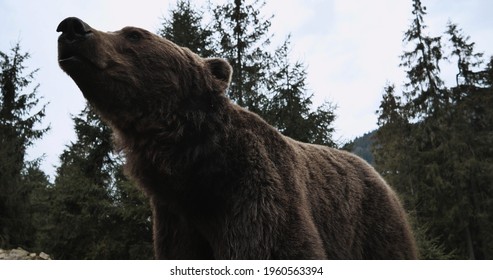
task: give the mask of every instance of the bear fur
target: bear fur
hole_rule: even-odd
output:
[[[415,259],[417,255],[414,240],[405,213],[397,196],[372,167],[354,155],[328,147],[302,143],[284,136],[258,116],[232,103],[225,94],[233,70],[225,60],[216,58],[204,59],[189,50],[142,29],[128,26],[117,32],[99,32],[77,18],[66,18],[56,29],[62,33],[58,39],[59,65],[72,78],[101,117],[113,130],[115,141],[126,157],[126,172],[142,189],[150,200],[153,216],[155,257],[159,259]]]

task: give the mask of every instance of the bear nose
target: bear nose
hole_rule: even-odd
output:
[[[74,17],[69,17],[60,22],[56,30],[58,32],[62,32],[62,35],[60,36],[60,40],[64,39],[71,42],[84,39],[88,34],[92,33],[92,28],[86,23],[78,18]]]

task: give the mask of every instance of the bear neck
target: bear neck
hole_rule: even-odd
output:
[[[202,163],[208,162],[214,157],[220,157],[222,147],[226,142],[230,120],[229,110],[227,105],[230,101],[226,97],[218,99],[206,108],[189,108],[164,116],[150,116],[131,126],[115,128],[115,141],[118,148],[123,151],[127,159],[127,172],[134,177],[141,177],[141,172],[152,173],[156,176],[179,176],[196,172],[200,172]],[[149,176],[153,174],[145,174]]]

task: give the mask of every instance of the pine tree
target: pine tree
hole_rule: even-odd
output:
[[[163,18],[163,23],[157,34],[179,45],[187,48],[203,57],[208,57],[213,56],[214,52],[212,46],[212,31],[207,27],[203,27],[203,14],[196,11],[189,0],[178,0],[175,8],[170,11],[170,19]]]
[[[379,128],[376,135],[376,142],[374,146],[375,161],[377,169],[380,173],[384,175],[389,182],[398,182],[406,170],[401,167],[402,162],[410,158],[406,148],[410,143],[408,142],[410,130],[410,125],[403,113],[403,106],[400,97],[395,94],[395,85],[386,85],[384,96],[379,109],[377,112],[378,116],[378,124]],[[412,194],[405,197],[408,200],[412,200],[412,195],[414,192],[412,188],[413,184],[408,183],[404,185],[404,180],[401,179],[401,184],[395,186],[401,193]],[[412,205],[412,203],[406,201],[405,205]]]
[[[21,247],[27,250],[34,252],[41,252],[47,250],[41,244],[40,240],[46,240],[47,238],[45,234],[46,230],[50,227],[47,213],[50,213],[50,193],[52,186],[48,176],[40,169],[40,161],[35,161],[29,163],[24,169],[22,177],[23,176],[25,184],[30,191],[29,196],[29,203],[30,207],[27,211],[31,222],[30,238],[31,242]]]
[[[269,29],[271,25],[270,18],[265,19],[261,16],[260,12],[265,3],[257,0],[250,4],[246,4],[244,0],[235,0],[234,3],[229,2],[223,5],[218,6],[213,9],[214,17],[214,28],[217,32],[218,56],[228,59],[233,69],[232,81],[229,90],[229,97],[239,105],[263,116],[261,107],[265,104],[266,94],[264,84],[267,67],[265,61],[269,58],[269,54],[265,49],[270,43]]]
[[[404,52],[402,65],[406,70],[408,79],[402,102],[394,93],[393,87],[387,88],[379,112],[379,130],[377,134],[376,159],[378,169],[401,193],[407,206],[411,211],[423,257],[444,258],[485,258],[491,250],[492,241],[490,215],[492,208],[491,186],[490,163],[492,157],[490,145],[486,144],[492,136],[491,117],[492,110],[491,87],[488,83],[488,69],[481,71],[473,71],[480,67],[482,54],[474,52],[474,44],[468,42],[469,38],[462,35],[456,25],[449,23],[446,32],[452,45],[450,59],[456,58],[458,70],[455,88],[446,88],[440,78],[440,62],[443,56],[441,42],[441,37],[424,36],[425,25],[423,19],[426,10],[419,0],[413,0],[414,18],[409,30],[405,34],[405,41],[416,46],[410,51]]]
[[[422,207],[420,207],[424,197],[422,188],[423,172],[422,166],[423,164],[422,159],[416,156],[420,154],[419,146],[414,135],[419,127],[410,121],[406,112],[406,105],[396,93],[394,85],[387,85],[383,97],[380,108],[377,112],[379,116],[378,121],[379,128],[376,133],[375,142],[373,148],[373,153],[375,157],[375,164],[377,169],[385,178],[399,193],[409,214],[420,253],[420,258],[427,259],[449,259],[453,258],[453,254],[448,252],[445,247],[442,240],[430,233],[430,225],[426,220],[422,218]]]
[[[442,97],[443,89],[443,82],[440,77],[440,63],[443,58],[441,42],[441,37],[432,37],[425,34],[427,27],[424,22],[424,15],[426,15],[426,7],[422,5],[420,0],[413,0],[413,12],[414,18],[409,28],[406,32],[403,40],[406,45],[414,44],[414,46],[410,51],[405,51],[401,58],[402,62],[400,66],[408,69],[406,70],[408,81],[406,84],[407,90],[403,93],[407,99],[412,100],[408,109],[409,113],[412,117],[420,117],[428,115],[439,109]]]
[[[29,215],[29,195],[31,191],[29,184],[23,174],[29,163],[25,160],[26,150],[36,140],[41,138],[48,128],[34,128],[44,117],[45,105],[39,104],[40,100],[37,94],[38,85],[33,88],[31,92],[26,93],[35,76],[37,70],[24,74],[26,61],[30,57],[29,53],[22,53],[19,42],[11,50],[10,55],[0,51],[0,84],[1,88],[0,105],[0,213],[0,247],[23,246],[29,247],[33,244],[30,235],[32,227]]]
[[[443,57],[441,42],[441,37],[432,37],[425,34],[426,30],[424,19],[426,8],[422,5],[420,0],[413,0],[413,11],[414,19],[404,37],[405,44],[413,46],[410,51],[405,51],[401,58],[401,66],[405,68],[408,80],[405,85],[406,89],[403,93],[405,99],[401,107],[401,115],[404,121],[401,127],[394,127],[394,134],[387,134],[387,143],[386,148],[393,143],[390,151],[395,155],[395,159],[387,158],[387,163],[392,163],[397,168],[393,182],[400,183],[398,187],[413,210],[414,218],[419,227],[425,227],[424,232],[429,233],[428,240],[434,240],[437,235],[436,224],[430,224],[430,221],[443,220],[446,210],[447,203],[442,190],[450,188],[450,183],[443,179],[444,163],[447,151],[443,149],[447,138],[447,133],[444,129],[444,118],[445,108],[448,103],[448,90],[444,88],[444,84],[440,77],[440,63]],[[441,242],[447,242],[440,236],[436,247],[442,248]],[[444,200],[432,199],[440,195]],[[422,244],[428,244],[422,240],[417,240]],[[427,253],[428,248],[421,248]]]
[[[458,253],[471,259],[478,259],[491,258],[492,240],[491,232],[493,225],[490,221],[493,204],[490,183],[493,179],[491,160],[493,156],[490,140],[493,135],[493,109],[493,97],[492,84],[487,80],[489,69],[481,70],[483,54],[474,52],[474,43],[469,43],[469,37],[462,34],[461,30],[456,25],[449,22],[446,33],[452,45],[451,57],[456,59],[457,65],[456,87],[451,89],[451,101],[448,110],[449,114],[447,126],[450,132],[449,139],[446,144],[450,152],[447,159],[450,172],[448,179],[455,184],[456,192],[462,194],[451,201],[456,203],[451,207],[455,220],[460,220],[459,227],[455,232],[453,241],[458,244]]]
[[[267,121],[285,135],[304,142],[320,144],[331,146],[337,146],[332,140],[332,134],[334,130],[331,126],[335,118],[333,107],[329,102],[319,107],[314,111],[311,108],[313,95],[308,95],[306,85],[306,70],[303,64],[299,62],[291,64],[289,60],[289,54],[290,38],[288,37],[282,45],[277,49],[268,62],[269,64],[269,73],[267,78],[268,100],[262,110]]]
[[[431,199],[447,184],[441,180],[441,168],[439,164],[444,155],[443,151],[437,150],[445,140],[441,128],[441,116],[443,109],[445,91],[440,75],[440,69],[439,64],[442,58],[441,37],[430,37],[425,34],[426,28],[423,17],[426,9],[419,0],[413,0],[413,18],[409,30],[405,32],[404,41],[407,45],[413,45],[410,50],[405,51],[401,58],[402,62],[400,66],[405,68],[408,80],[405,85],[406,89],[403,93],[404,101],[394,92],[394,86],[387,86],[378,112],[379,116],[379,128],[375,150],[377,168],[384,176],[398,191],[402,195],[406,208],[411,210],[417,232],[426,233],[430,232],[427,227],[429,221],[438,215],[444,214],[437,209],[441,208],[441,202]],[[422,255],[432,255],[429,248],[442,248],[441,244],[442,240],[437,241],[431,237],[422,235],[418,241],[418,245],[426,245],[431,247],[421,247]],[[434,240],[439,244],[431,244],[430,240]]]
[[[57,259],[86,259],[104,238],[105,234],[102,230],[102,222],[111,208],[111,200],[106,185],[110,178],[106,165],[111,163],[109,137],[109,129],[105,126],[100,125],[96,115],[86,107],[81,114],[73,118],[77,137],[77,141],[71,144],[60,156],[61,165],[57,168],[57,172],[50,199],[50,227],[47,231],[48,238],[43,245],[49,253]]]
[[[480,83],[481,79],[480,75],[473,72],[475,68],[481,66],[482,62],[483,53],[474,53],[474,47],[475,43],[469,43],[470,37],[462,34],[462,30],[459,29],[457,25],[449,21],[447,24],[447,29],[445,33],[449,36],[449,40],[452,44],[452,50],[451,55],[456,57],[457,61],[457,68],[458,72],[456,76],[456,86],[462,85],[471,86]]]
[[[152,256],[150,248],[151,235],[150,228],[150,210],[142,195],[128,189],[133,185],[122,176],[122,165],[117,155],[112,152],[110,128],[103,124],[90,107],[86,107],[83,112],[74,118],[77,141],[71,144],[63,153],[60,158],[62,164],[58,168],[54,186],[51,191],[50,204],[50,226],[45,235],[49,238],[43,242],[46,249],[58,259],[111,259],[148,258]],[[136,211],[147,213],[145,217],[129,214]],[[133,203],[121,203],[129,199]]]

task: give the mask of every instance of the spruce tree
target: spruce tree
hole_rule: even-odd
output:
[[[150,225],[150,211],[147,203],[137,189],[133,191],[128,190],[135,187],[125,179],[122,173],[122,165],[119,155],[113,153],[111,141],[111,131],[88,106],[83,112],[74,118],[77,140],[68,147],[62,154],[60,158],[61,164],[58,168],[55,183],[51,191],[50,204],[50,226],[45,234],[48,238],[44,241],[44,245],[53,256],[58,259],[124,259],[151,258],[152,254],[150,247],[151,238]],[[135,215],[135,211],[147,214]],[[133,203],[122,203],[129,200]]]
[[[438,110],[441,102],[443,90],[443,82],[440,77],[440,63],[443,58],[441,40],[440,36],[434,37],[427,35],[427,27],[424,22],[424,17],[426,14],[426,7],[421,4],[421,0],[413,0],[413,14],[414,18],[409,28],[405,33],[403,41],[407,45],[411,45],[411,50],[404,51],[404,53],[401,57],[402,63],[399,65],[406,69],[408,81],[405,85],[407,89],[404,93],[405,97],[410,100],[408,110],[411,117],[423,117],[434,113],[434,111]]]
[[[267,96],[268,100],[263,108],[264,116],[269,123],[279,129],[279,131],[285,135],[304,142],[320,144],[331,146],[336,146],[332,139],[332,134],[334,130],[331,126],[335,118],[333,111],[334,107],[329,103],[320,106],[314,111],[311,107],[313,94],[307,94],[306,77],[307,73],[303,64],[299,61],[292,64],[289,59],[290,45],[290,39],[289,36],[268,60],[269,68],[268,76],[266,80],[268,92]]]
[[[403,196],[406,208],[409,209],[414,206],[416,190],[414,189],[413,168],[418,163],[414,163],[416,151],[412,141],[411,134],[412,126],[406,117],[403,104],[400,97],[396,94],[394,85],[386,85],[379,111],[377,111],[379,128],[376,134],[376,142],[374,146],[375,161],[377,169],[401,193],[406,195]],[[404,167],[402,162],[408,162]]]
[[[28,92],[37,70],[24,74],[26,68],[25,64],[30,57],[29,53],[22,53],[19,42],[10,50],[10,54],[0,52],[0,145],[0,213],[0,247],[22,246],[29,247],[33,244],[31,233],[32,229],[30,214],[29,196],[31,191],[29,177],[22,176],[30,163],[25,160],[27,148],[37,140],[41,138],[48,128],[36,128],[45,115],[45,105],[40,104],[40,99],[37,95],[38,84]]]
[[[443,95],[445,91],[440,75],[440,68],[439,64],[442,58],[441,38],[427,36],[424,20],[426,8],[422,5],[420,0],[413,0],[413,19],[409,28],[404,35],[404,41],[410,50],[405,50],[401,58],[402,62],[400,66],[406,70],[407,80],[403,94],[403,101],[395,91],[395,86],[386,86],[379,112],[379,129],[375,148],[377,168],[384,176],[398,191],[402,195],[406,208],[411,211],[417,232],[429,232],[425,225],[437,215],[444,215],[438,210],[441,202],[432,199],[442,187],[444,182],[440,180],[441,176],[439,163],[444,155],[435,149],[443,143],[443,134],[440,129],[439,116],[442,112]],[[441,249],[440,240],[436,246],[428,242],[434,238],[427,236],[422,236],[418,241],[422,255],[429,255],[430,248],[422,248],[426,244]]]
[[[214,20],[214,28],[217,32],[216,40],[218,46],[217,51],[219,56],[228,59],[233,69],[232,81],[228,93],[231,99],[239,105],[263,116],[262,107],[265,102],[266,96],[265,81],[267,70],[267,64],[264,62],[269,58],[269,54],[265,49],[270,43],[271,36],[268,31],[271,25],[270,18],[265,19],[260,12],[265,3],[258,0],[253,1],[251,4],[247,4],[245,0],[236,0],[213,8]]]
[[[492,84],[488,80],[488,67],[481,71],[483,54],[474,52],[474,43],[469,42],[470,37],[463,35],[457,25],[448,22],[446,34],[452,45],[451,58],[457,61],[456,87],[450,90],[451,94],[447,126],[450,130],[448,145],[450,152],[447,160],[450,171],[449,179],[454,185],[457,193],[461,192],[461,195],[452,200],[451,211],[456,220],[460,220],[459,227],[454,233],[452,240],[458,245],[457,249],[460,254],[471,259],[478,259],[491,258],[492,240],[491,232],[493,224],[490,220],[493,209],[492,198],[492,188],[489,183],[493,180],[491,160],[493,155],[489,142],[493,134],[493,102]]]
[[[45,232],[50,226],[49,215],[46,214],[50,212],[50,195],[52,188],[52,184],[49,180],[49,178],[40,168],[40,161],[34,161],[27,164],[23,171],[23,176],[26,187],[30,190],[29,197],[29,203],[30,207],[28,210],[31,223],[30,240],[33,240],[28,244],[24,245],[23,248],[32,252],[42,252],[47,250],[42,245],[41,240],[46,240]]]
[[[445,33],[448,36],[452,46],[451,56],[457,58],[457,65],[456,86],[464,85],[469,86],[476,85],[481,82],[481,77],[478,73],[474,73],[474,69],[481,66],[482,62],[483,53],[476,53],[474,50],[475,43],[469,43],[470,37],[463,34],[461,29],[455,24],[449,21],[447,24],[447,29]]]
[[[207,26],[203,27],[203,14],[198,12],[196,8],[191,5],[189,0],[178,0],[175,8],[170,11],[169,18],[163,18],[162,25],[157,34],[179,45],[187,48],[203,57],[208,57],[213,56],[214,53],[212,45],[212,31]]]
[[[491,95],[491,87],[488,83],[488,69],[480,71],[482,54],[474,52],[474,43],[469,43],[469,38],[463,35],[456,25],[449,23],[445,32],[451,45],[449,59],[457,61],[457,70],[456,87],[446,88],[440,77],[440,63],[443,59],[442,37],[432,37],[425,35],[425,26],[423,18],[426,9],[419,0],[413,0],[413,20],[409,30],[405,34],[405,42],[414,46],[411,50],[403,53],[401,66],[405,68],[408,78],[402,101],[394,92],[393,86],[387,88],[379,112],[379,129],[375,148],[377,168],[402,195],[406,205],[411,211],[423,258],[488,258],[492,243],[490,214],[492,210],[491,187],[487,181],[492,179],[489,170],[492,157],[490,145],[486,144],[492,136],[491,116],[493,107]]]

